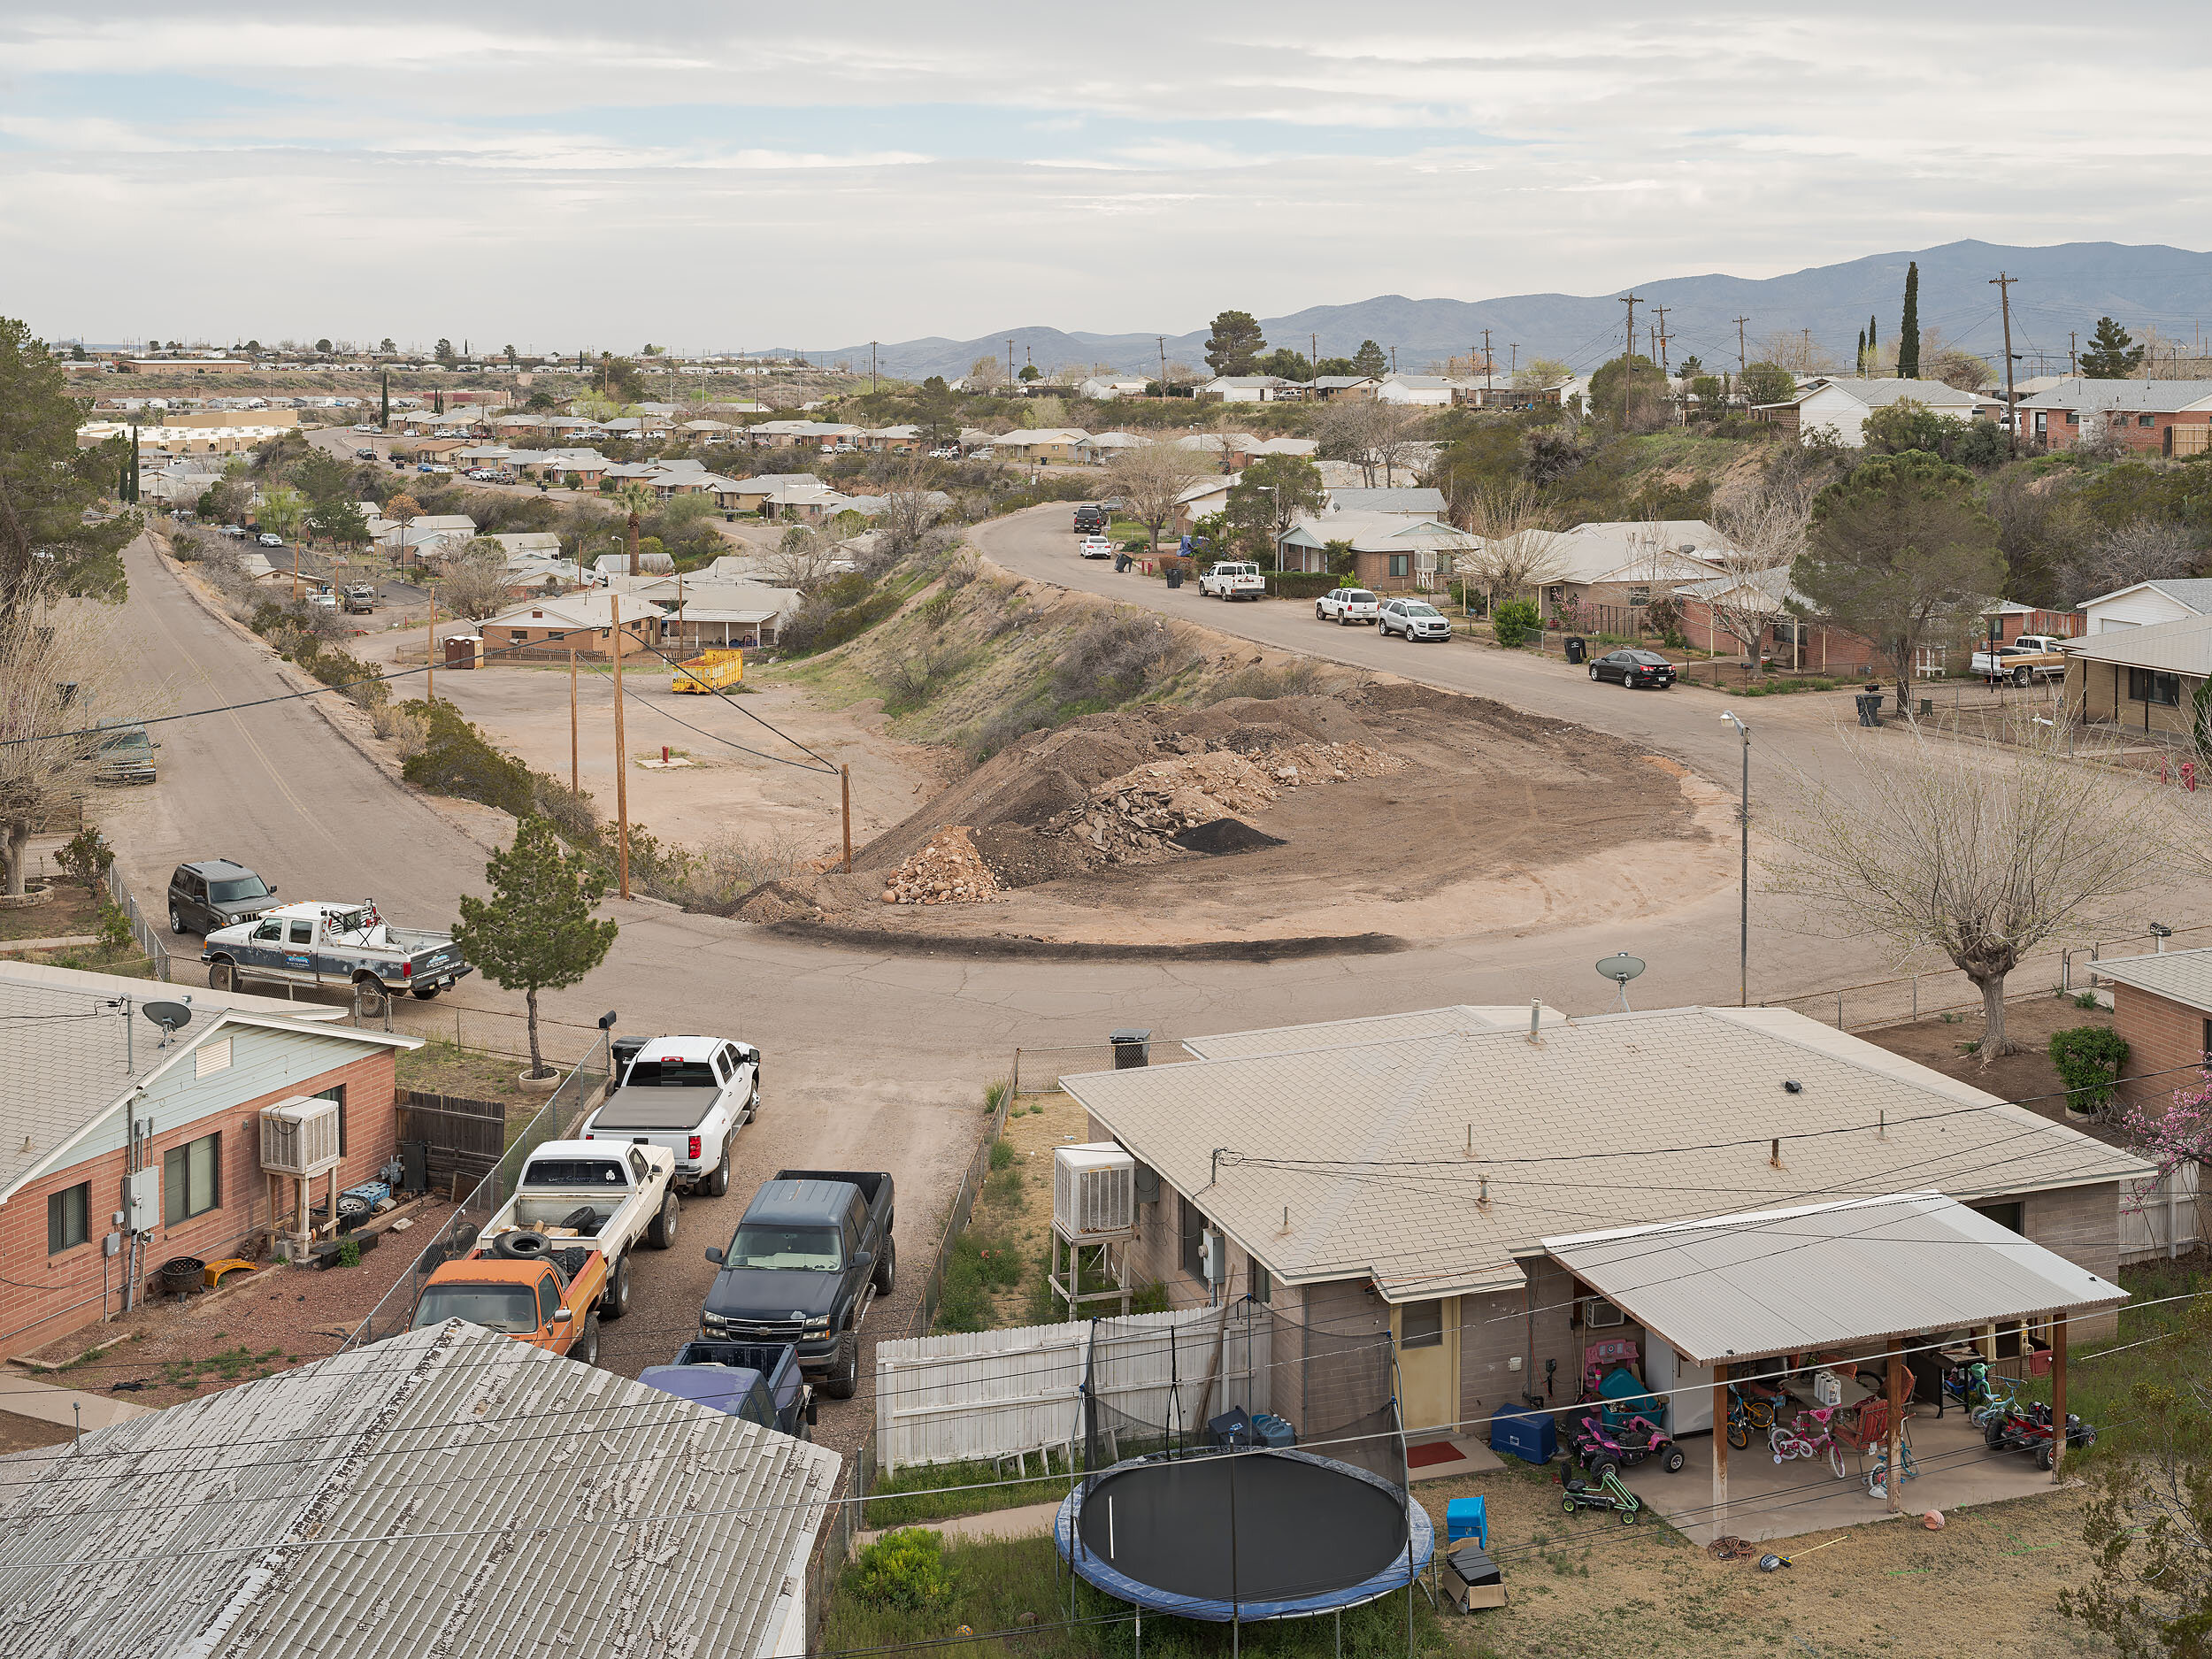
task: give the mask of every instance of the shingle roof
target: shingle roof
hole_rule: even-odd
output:
[[[1332,506],[1340,511],[1440,516],[1445,512],[1448,504],[1441,489],[1425,487],[1363,488],[1335,488],[1328,492]]]
[[[421,1655],[713,1655],[751,1659],[791,1650],[809,1555],[840,1466],[834,1453],[468,1325],[450,1321],[84,1435],[79,1446],[28,1460],[0,1507],[0,1652],[121,1659],[157,1653],[238,1659],[344,1653],[350,1659],[415,1659]]]
[[[2142,380],[2078,378],[2062,380],[2049,389],[2021,399],[2020,408],[2034,410],[2124,410],[2133,412],[2167,412],[2212,406],[2212,380]]]
[[[2212,949],[2195,949],[2097,961],[2093,965],[2093,973],[2206,1012],[2212,1012]]]
[[[1517,1007],[1493,1008],[1456,1005],[1443,1008],[1292,1026],[1275,1027],[1184,1040],[1181,1046],[1196,1059],[1224,1059],[1280,1052],[1286,1048],[1348,1046],[1404,1040],[1455,1032],[1526,1029],[1528,1010]],[[1557,1010],[1546,1008],[1540,1011],[1545,1024],[1555,1024],[1564,1018]]]
[[[1807,388],[1791,402],[1801,403],[1824,391],[1838,391],[1869,407],[1882,408],[1904,400],[1915,401],[1932,409],[1970,408],[2002,400],[1955,388],[1940,380],[1917,379],[1873,378],[1863,380],[1832,377]]]
[[[1291,1027],[1274,1053],[1063,1078],[1063,1085],[1109,1132],[1286,1283],[1374,1278],[1394,1301],[1520,1285],[1516,1257],[1575,1219],[1596,1214],[1632,1225],[1708,1217],[1723,1209],[1801,1201],[1808,1192],[1863,1197],[1924,1185],[1959,1196],[1990,1195],[2145,1176],[2150,1166],[2072,1130],[1787,1010],[1687,1009],[1580,1018],[1548,1027],[1536,1045],[1519,1029],[1455,1029],[1400,1041],[1346,1045]],[[1863,1131],[1784,1142],[1783,1168],[1770,1166],[1766,1137],[1840,1128]],[[1488,1176],[1488,1203],[1476,1203],[1475,1176]],[[1564,1163],[1564,1154],[1595,1151],[1608,1156]],[[1632,1086],[1633,1110],[1618,1107],[1624,1084]]]

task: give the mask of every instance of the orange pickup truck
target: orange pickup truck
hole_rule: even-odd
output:
[[[606,1258],[596,1249],[575,1247],[531,1255],[504,1255],[497,1244],[436,1268],[424,1286],[411,1324],[418,1329],[457,1317],[588,1364],[596,1364],[600,1339],[597,1304],[607,1286]]]

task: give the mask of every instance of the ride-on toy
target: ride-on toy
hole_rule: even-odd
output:
[[[1586,1480],[1570,1472],[1563,1478],[1563,1510],[1571,1515],[1583,1509],[1609,1509],[1617,1513],[1623,1525],[1634,1525],[1642,1507],[1640,1498],[1619,1479],[1617,1465],[1609,1460],[1601,1460],[1592,1466],[1595,1479]]]
[[[2054,1465],[2055,1440],[2050,1406],[2032,1402],[2026,1406],[1988,1417],[1983,1423],[1985,1443],[1992,1451],[2033,1453],[2038,1469],[2047,1471]],[[2097,1431],[2070,1412],[2065,1422],[2066,1444],[2070,1449],[2093,1444]]]
[[[1679,1471],[1686,1463],[1686,1455],[1660,1425],[1641,1415],[1629,1417],[1620,1423],[1609,1426],[1604,1416],[1594,1409],[1572,1420],[1568,1434],[1577,1460],[1594,1471],[1601,1461],[1609,1461],[1617,1466],[1633,1466],[1650,1457],[1657,1457],[1669,1473]]]

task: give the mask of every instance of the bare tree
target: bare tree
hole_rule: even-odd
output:
[[[1809,331],[1778,330],[1769,334],[1760,347],[1758,359],[1799,373],[1831,373],[1838,366],[1831,352],[1812,340]]]
[[[987,394],[995,394],[1005,386],[1007,380],[1005,365],[994,355],[978,357],[972,365],[965,378],[970,389]]]
[[[1761,647],[1767,630],[1785,617],[1790,595],[1789,568],[1804,549],[1813,495],[1801,469],[1785,469],[1724,494],[1714,504],[1711,521],[1724,537],[1724,545],[1702,555],[1722,571],[1702,597],[1715,626],[1744,649],[1747,676],[1763,674]]]
[[[453,614],[479,621],[497,614],[508,603],[510,580],[507,552],[503,543],[495,537],[475,537],[442,552],[441,597]]]
[[[1457,556],[1458,572],[1483,584],[1492,612],[1502,596],[1509,599],[1558,579],[1564,572],[1556,521],[1536,490],[1524,481],[1479,487],[1467,497],[1465,528],[1481,542],[1479,549]]]
[[[2070,588],[2082,600],[2146,581],[2167,580],[2189,574],[2200,557],[2186,533],[2173,524],[2139,518],[2105,534],[2091,545],[2069,566]]]
[[[1156,549],[1164,526],[1173,518],[1179,500],[1191,486],[1214,472],[1204,455],[1171,443],[1152,443],[1115,453],[1105,467],[1108,482],[1125,503],[1129,516],[1146,526],[1151,546]]]
[[[1909,952],[1936,950],[1959,968],[1983,994],[1985,1028],[1977,1053],[1983,1065],[2017,1049],[2006,1037],[2004,989],[2008,973],[2062,930],[2114,929],[2128,921],[2138,895],[2170,877],[2182,844],[2153,785],[2139,773],[2070,756],[2059,726],[2023,717],[2001,748],[1968,750],[1914,727],[1871,741],[1846,732],[1839,776],[1795,777],[1802,798],[1767,826],[1792,852],[1772,868],[1771,888],[1825,913],[1839,932],[1880,934]]]
[[[34,833],[73,811],[89,791],[103,755],[97,735],[66,735],[145,717],[144,693],[126,689],[118,670],[111,627],[94,603],[64,600],[21,605],[0,621],[0,864],[9,896],[24,894],[27,843]]]
[[[946,509],[946,497],[930,487],[927,473],[919,462],[910,460],[895,471],[883,491],[883,505],[874,522],[879,549],[895,557],[917,547]]]
[[[1412,471],[1411,451],[1421,441],[1426,419],[1414,409],[1373,399],[1333,398],[1317,410],[1307,433],[1317,440],[1321,458],[1347,461],[1360,466],[1367,487],[1375,487],[1379,472],[1386,487],[1394,484],[1395,471]]]
[[[775,550],[765,557],[764,565],[775,585],[810,594],[834,575],[834,565],[842,561],[835,536],[824,527],[795,525],[786,531]]]

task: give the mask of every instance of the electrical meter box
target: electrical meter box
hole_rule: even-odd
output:
[[[125,1230],[134,1232],[151,1231],[161,1224],[159,1167],[149,1167],[126,1175],[124,1187]]]

